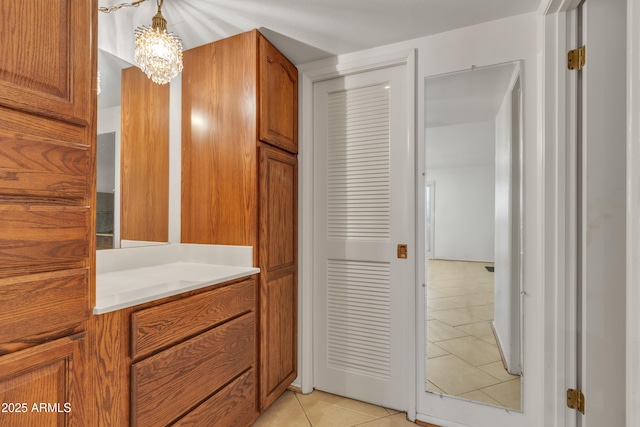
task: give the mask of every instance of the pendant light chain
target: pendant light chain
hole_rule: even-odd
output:
[[[108,7],[100,7],[97,9],[101,12],[106,13],[110,13],[121,9],[127,7],[137,7],[142,3],[146,1],[147,0],[138,0],[131,3],[123,3]],[[159,8],[162,2],[158,0],[158,1]]]

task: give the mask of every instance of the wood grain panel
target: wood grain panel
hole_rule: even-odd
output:
[[[210,396],[212,390],[217,390],[251,366],[254,361],[254,314],[249,313],[182,343],[132,365],[131,373],[132,377],[132,425],[147,427],[165,425],[191,410],[195,404]]]
[[[168,242],[169,149],[169,85],[160,85],[153,83],[137,66],[122,70],[121,139],[121,239],[162,242]]]
[[[0,192],[6,194],[29,195],[56,197],[85,198],[88,194],[89,188],[90,152],[87,146],[69,145],[62,141],[33,137],[6,131],[0,128]]]
[[[27,426],[71,426],[80,427],[88,425],[84,416],[84,389],[82,373],[84,333],[45,344],[27,350],[0,357],[0,403],[25,403],[28,411],[19,413],[3,412],[0,416],[0,427]],[[40,403],[46,404],[41,408]]]
[[[212,427],[245,427],[249,426],[253,423],[254,419],[256,400],[255,388],[256,387],[254,370],[249,370],[213,396],[204,402],[173,425],[177,427],[186,427],[190,426],[197,427],[205,426]]]
[[[298,72],[295,66],[264,37],[260,34],[260,59],[259,63],[260,87],[259,119],[260,123],[259,139],[290,152],[298,153]]]
[[[130,412],[130,365],[131,361],[129,355],[129,328],[130,309],[126,309],[91,317],[90,324],[90,377],[92,402],[90,414],[94,426],[129,426]]]
[[[79,260],[83,260],[89,256],[90,241],[88,232],[90,228],[89,217],[89,209],[85,207],[25,206],[0,205],[0,264],[4,267],[11,267]]]
[[[297,258],[297,163],[297,156],[263,144],[260,148],[260,234],[261,243],[260,252],[260,268],[268,272],[278,268],[295,266]]]
[[[12,278],[0,279],[0,338],[0,342],[9,342],[24,336],[35,335],[54,330],[67,328],[72,325],[76,325],[88,319],[90,314],[89,297],[89,268],[66,271],[37,274]]]
[[[23,111],[27,111],[81,124],[88,124],[92,116],[91,92],[94,87],[95,78],[92,65],[90,28],[92,23],[93,3],[85,0],[63,0],[52,2],[43,2],[39,0],[24,0],[20,1],[2,0],[0,4],[0,38],[4,41],[0,47],[0,104]]]
[[[182,91],[182,211],[181,230],[183,243],[211,243],[231,245],[257,245],[257,205],[256,102],[256,32],[249,32],[197,48],[185,51]]]
[[[261,409],[263,410],[272,404],[286,389],[296,377],[297,373],[297,294],[296,277],[293,271],[272,281],[261,277],[261,287],[260,356],[260,367]]]
[[[63,122],[45,117],[6,108],[0,105],[0,128],[5,134],[12,135],[23,135],[27,138],[34,139],[40,141],[63,141],[71,146],[76,145],[80,145],[91,146],[95,140],[95,136],[89,131],[88,127],[78,125],[73,123]]]
[[[152,352],[169,345],[183,340],[212,327],[228,319],[253,310],[255,305],[255,280],[252,279],[199,294],[183,299],[133,313],[131,321],[132,336],[131,357],[136,358]]]
[[[259,251],[261,272],[260,277],[260,407],[263,411],[276,400],[295,378],[297,373],[297,157],[292,154],[262,143],[260,147],[260,242]]]

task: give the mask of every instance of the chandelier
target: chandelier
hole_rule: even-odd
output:
[[[158,84],[165,84],[169,82],[183,69],[183,49],[181,40],[177,36],[167,32],[167,20],[162,16],[161,9],[164,0],[157,0],[158,9],[157,14],[153,17],[151,27],[145,26],[136,28],[135,33],[135,44],[134,57],[136,62],[143,72],[154,82]]]
[[[180,38],[171,33],[167,32],[167,21],[162,15],[161,10],[164,0],[156,0],[158,8],[156,15],[152,19],[152,26],[142,26],[135,29],[135,41],[134,58],[140,69],[154,82],[158,84],[167,84],[183,69],[183,47]],[[131,3],[124,3],[109,7],[99,7],[99,11],[109,13],[127,7],[137,7],[147,0],[137,0]]]

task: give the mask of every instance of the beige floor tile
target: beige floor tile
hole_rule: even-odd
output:
[[[455,356],[451,355],[432,359],[429,359],[427,364],[428,379],[447,394],[454,395],[458,395],[466,393],[496,384],[500,381]]]
[[[462,296],[467,295],[469,291],[466,287],[459,286],[455,287],[446,287],[432,288],[428,288],[426,295],[428,299],[437,298],[458,296]]]
[[[427,353],[426,353],[428,358],[432,358],[444,356],[449,355],[450,353],[437,345],[437,344],[427,341]]]
[[[469,310],[471,308],[461,308],[457,309],[436,311],[433,311],[429,313],[432,318],[439,320],[444,323],[451,326],[458,326],[466,324],[475,323],[486,319],[477,318],[472,316]]]
[[[468,304],[465,296],[461,295],[462,296],[455,296],[429,299],[427,303],[428,310],[445,310],[466,307]]]
[[[491,321],[494,319],[494,304],[485,305],[469,307],[467,309],[472,317],[482,320]]]
[[[436,289],[443,289],[459,287],[465,287],[473,284],[473,279],[462,276],[453,275],[450,277],[433,278],[428,284],[431,288]]]
[[[460,287],[452,287],[450,288],[435,288],[427,290],[426,295],[428,300],[446,297],[460,296],[464,296],[467,292],[466,288]]]
[[[502,406],[500,403],[485,393],[479,390],[476,390],[471,392],[460,395],[459,397],[470,400],[485,403],[491,405],[498,406]]]
[[[481,366],[478,366],[480,369],[499,380],[503,382],[520,379],[520,377],[516,375],[512,375],[508,373],[505,369],[502,361],[496,362]]]
[[[520,379],[514,380],[483,388],[482,391],[497,401],[503,406],[516,410],[520,410],[521,406],[521,383]]]
[[[300,403],[313,427],[345,427],[357,425],[389,415],[387,411],[381,407],[350,399],[322,392],[317,390],[312,393],[307,395],[297,395]]]
[[[387,408],[383,408],[391,415],[394,415],[400,413],[400,411],[395,410]]]
[[[491,282],[484,284],[478,283],[474,288],[476,293],[487,292],[492,292],[494,291],[494,287],[493,282]]]
[[[457,329],[465,333],[466,335],[473,336],[491,344],[496,345],[496,341],[491,325],[490,321],[482,321],[480,322],[458,326]]]
[[[431,382],[429,381],[427,381],[426,388],[427,391],[434,392],[442,394],[446,394],[444,391]]]
[[[275,426],[284,427],[310,427],[311,425],[308,420],[303,409],[293,391],[285,391],[285,393],[268,408],[256,421],[253,425],[255,427],[271,427]]]
[[[520,394],[519,387],[500,385],[507,382],[520,381],[519,377],[510,375],[504,370],[491,325],[494,315],[493,299],[495,273],[488,272],[485,267],[494,263],[435,260],[429,260],[427,264],[428,273],[427,306],[427,371],[429,376],[426,387],[437,392],[443,392],[442,377],[446,376],[444,371],[434,371],[433,367],[441,365],[457,353],[461,362],[470,362],[460,366],[454,364],[452,369],[479,368],[469,372],[476,373],[481,372],[496,382],[487,388],[495,397],[478,389],[470,389],[462,393],[464,398],[503,407],[507,401],[510,408],[519,407]],[[456,336],[447,326],[453,326],[465,336]],[[509,390],[515,390],[516,396],[508,397]],[[450,357],[442,353],[442,350],[452,353]],[[472,344],[476,344],[480,349],[475,349]],[[448,394],[457,394],[448,389]],[[499,396],[504,401],[499,401],[495,396]],[[463,300],[465,306],[459,306]],[[457,372],[451,372],[455,377]]]
[[[487,343],[475,337],[464,337],[462,338],[439,342],[438,345],[445,350],[455,355],[461,359],[474,366],[479,366],[488,364],[496,361],[500,361],[501,357],[498,348]]]
[[[465,333],[436,319],[427,321],[427,330],[426,332],[428,341],[435,342],[463,337],[465,336]]]
[[[493,304],[494,300],[494,292],[477,292],[476,293],[472,293],[464,295],[466,306],[477,306],[484,305]]]
[[[369,422],[356,425],[359,427],[415,427],[417,425],[407,420],[405,413],[398,413],[393,415],[392,415]]]

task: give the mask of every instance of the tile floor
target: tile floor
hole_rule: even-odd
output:
[[[417,425],[405,419],[407,414],[316,390],[310,394],[306,395],[288,390],[268,409],[263,413],[253,425],[253,427],[350,427],[354,426],[365,427],[414,427]]]
[[[493,405],[519,410],[520,406],[521,381],[519,376],[511,375],[504,369],[501,357],[491,326],[493,318],[493,274],[484,267],[493,263],[435,260],[428,260],[427,313],[427,390],[460,397]]]

